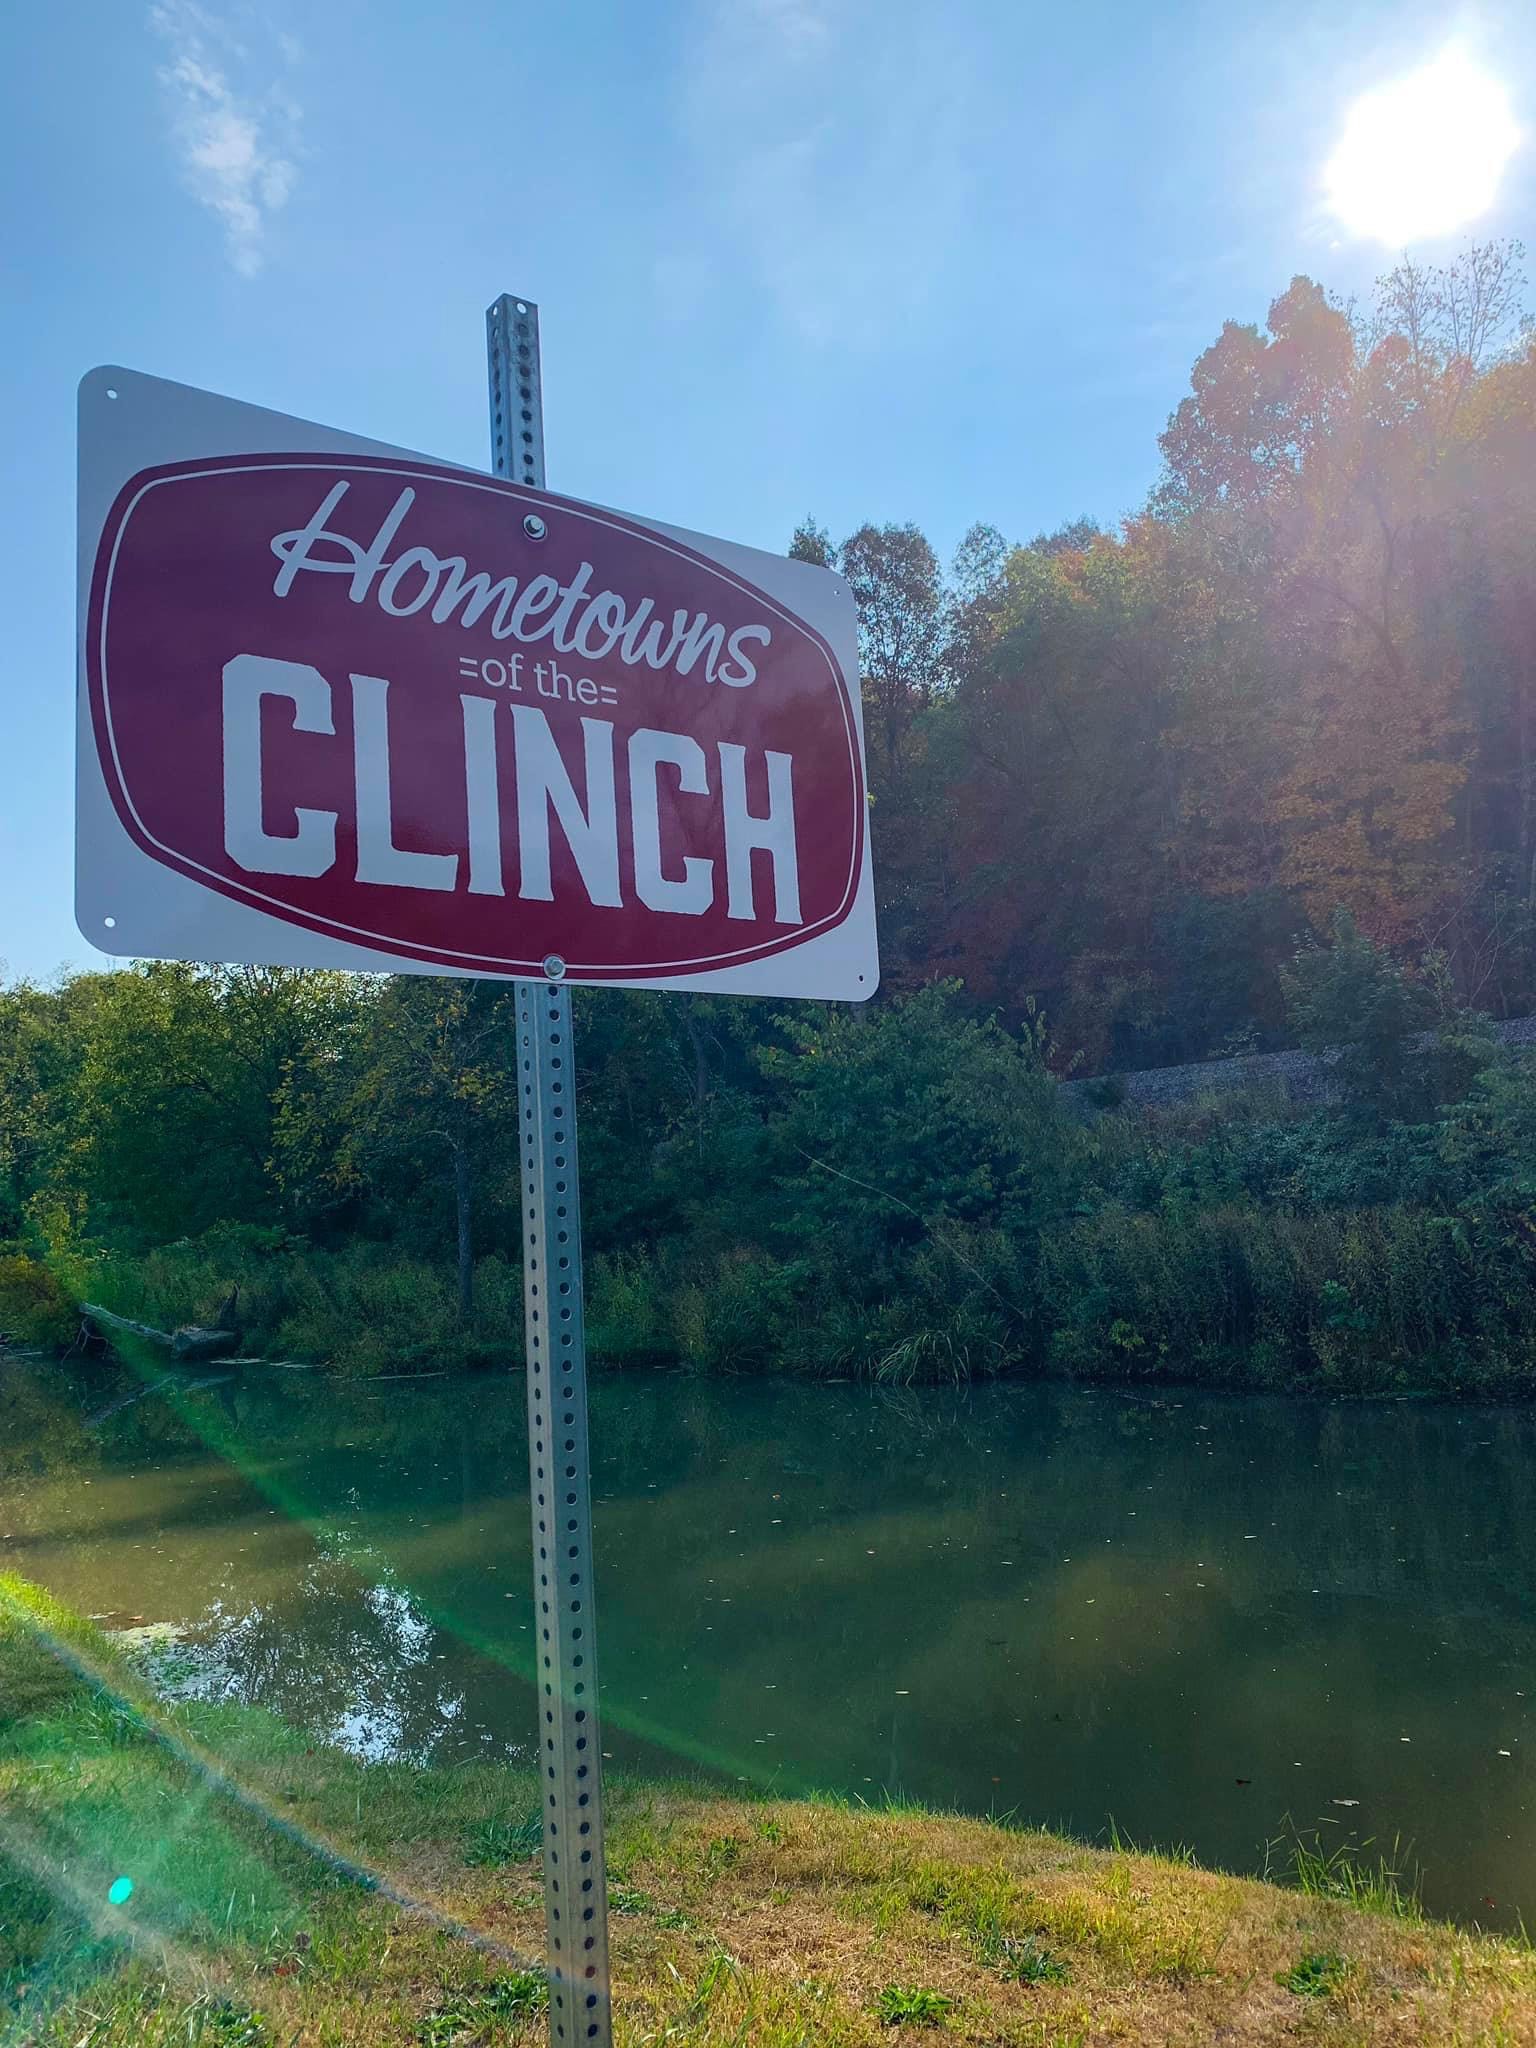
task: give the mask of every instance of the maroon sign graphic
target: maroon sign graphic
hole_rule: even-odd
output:
[[[783,953],[835,929],[850,916],[864,865],[865,801],[855,705],[833,649],[775,598],[688,547],[603,510],[412,459],[310,453],[218,456],[142,470],[120,490],[96,547],[86,622],[85,668],[94,740],[113,809],[130,838],[155,861],[268,916],[424,967],[538,975],[551,955],[582,979],[677,979]]]

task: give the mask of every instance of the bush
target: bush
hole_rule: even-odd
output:
[[[365,1245],[331,1253],[274,1232],[222,1228],[133,1258],[98,1250],[86,1265],[90,1297],[119,1314],[167,1331],[186,1323],[208,1323],[236,1288],[242,1341],[253,1352],[331,1366],[354,1377],[519,1363],[522,1355],[521,1267],[493,1255],[476,1263],[475,1308],[467,1323],[458,1317],[455,1277],[445,1264],[403,1257],[387,1246]]]
[[[79,1331],[79,1313],[48,1266],[22,1252],[0,1255],[0,1343],[58,1351],[67,1348]]]
[[[1310,1214],[1249,1204],[1135,1213],[1114,1205],[1075,1225],[1047,1249],[1045,1281],[1053,1326],[1050,1358],[1059,1369],[1090,1379],[1198,1378],[1356,1393],[1443,1383],[1455,1388],[1512,1391],[1536,1385],[1536,1298],[1514,1257],[1472,1239],[1446,1218],[1398,1205]]]

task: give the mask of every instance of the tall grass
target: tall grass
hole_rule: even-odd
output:
[[[1041,1266],[1053,1366],[1087,1377],[1217,1379],[1356,1391],[1433,1383],[1492,1389],[1529,1382],[1536,1373],[1536,1292],[1492,1246],[1478,1255],[1442,1216],[1405,1205],[1310,1211],[1227,1202],[1207,1207],[1165,1205],[1142,1213],[1114,1203],[1045,1241]]]
[[[818,1261],[781,1259],[750,1245],[710,1253],[684,1243],[593,1260],[589,1276],[588,1332],[594,1354],[615,1364],[678,1363],[702,1373],[781,1371],[811,1377],[860,1377],[895,1385],[929,1382],[957,1384],[1027,1365],[1027,1351],[1005,1300],[987,1278],[955,1264],[942,1249],[923,1247],[880,1285],[867,1273],[839,1272]],[[999,1269],[1015,1254],[1004,1238],[994,1233],[986,1252]]]
[[[163,1247],[139,1257],[82,1253],[75,1282],[85,1297],[117,1313],[167,1331],[187,1323],[210,1323],[235,1289],[242,1348],[251,1353],[321,1364],[353,1376],[424,1372],[508,1363],[523,1354],[521,1268],[494,1254],[476,1264],[473,1313],[459,1317],[455,1276],[446,1263],[405,1257],[391,1247],[370,1246],[334,1251],[264,1244],[255,1233],[229,1232]]]
[[[1349,1838],[1330,1845],[1318,1834],[1288,1829],[1266,1845],[1264,1873],[1267,1880],[1287,1884],[1310,1896],[1334,1900],[1393,1919],[1416,1921],[1423,1918],[1419,1872],[1408,1868],[1410,1853],[1400,1840],[1394,1840],[1390,1857],[1377,1851],[1373,1839],[1358,1844]]]

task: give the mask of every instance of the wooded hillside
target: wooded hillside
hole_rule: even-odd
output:
[[[1025,1369],[1314,1386],[1527,1389],[1536,1382],[1536,1082],[1478,1023],[1536,1008],[1536,345],[1522,319],[1519,248],[1484,245],[1441,272],[1400,265],[1359,310],[1296,278],[1259,328],[1227,324],[1162,436],[1164,475],[1147,508],[1113,534],[1083,519],[1021,547],[978,525],[945,572],[917,526],[864,527],[837,545],[808,522],[792,551],[838,565],[859,602],[886,988],[867,1010],[608,993],[578,996],[584,1206],[595,1345],[608,1358],[905,1378]],[[511,993],[499,984],[163,965],[0,990],[0,1334],[67,1345],[83,1298],[160,1327],[210,1318],[236,1285],[251,1340],[363,1371],[508,1359],[521,1337]],[[1264,1102],[1083,1122],[1051,1076],[1092,1076],[1281,1044],[1338,1049],[1339,1100],[1307,1112]]]

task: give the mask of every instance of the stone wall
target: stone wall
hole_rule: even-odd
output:
[[[1295,1049],[1064,1082],[1062,1092],[1089,1111],[1113,1089],[1127,1102],[1154,1108],[1227,1094],[1271,1093],[1294,1105],[1310,1106],[1337,1100],[1338,1090],[1331,1071],[1338,1054],[1313,1055]],[[1510,1047],[1536,1047],[1536,1016],[1493,1025],[1493,1036]]]

